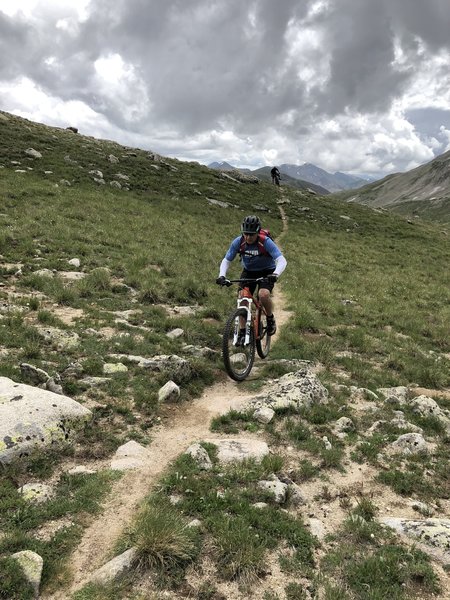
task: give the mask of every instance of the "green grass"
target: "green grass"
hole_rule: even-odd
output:
[[[345,521],[343,527],[333,538],[336,548],[327,552],[321,564],[328,590],[327,597],[336,599],[339,588],[352,592],[350,597],[359,600],[393,598],[397,600],[431,597],[440,591],[439,581],[431,566],[429,556],[414,548],[407,548],[399,544],[393,534],[373,521],[376,508],[370,499],[364,498]],[[326,580],[330,576],[335,583]]]
[[[376,413],[353,414],[349,388],[336,393],[333,384],[371,388],[414,384],[439,390],[450,387],[449,290],[450,240],[439,227],[420,222],[409,224],[401,217],[283,187],[289,228],[280,240],[289,264],[280,281],[292,315],[257,376],[243,386],[248,392],[265,390],[267,378],[280,377],[292,368],[276,359],[300,359],[323,365],[319,377],[330,391],[330,403],[299,411],[279,411],[267,427],[255,422],[247,411],[234,411],[213,420],[212,429],[223,434],[255,434],[268,441],[274,453],[261,462],[224,468],[217,465],[213,447],[207,447],[215,465],[211,472],[199,472],[188,457],[180,457],[160,486],[159,503],[148,502],[142,509],[139,523],[124,545],[139,539],[141,562],[159,574],[159,585],[181,590],[187,567],[200,567],[205,556],[214,562],[222,578],[248,587],[266,572],[269,555],[277,557],[286,575],[285,596],[302,598],[305,592],[295,577],[303,577],[328,600],[365,597],[384,598],[390,588],[393,598],[431,597],[437,583],[424,556],[407,550],[378,529],[373,517],[377,507],[362,499],[338,537],[341,548],[324,550],[326,558],[319,577],[315,557],[315,541],[288,502],[284,513],[257,485],[258,480],[287,470],[297,484],[321,478],[327,483],[320,499],[331,503],[330,483],[336,470],[344,473],[347,458],[378,467],[381,453],[385,464],[377,479],[400,496],[439,501],[448,498],[448,440],[438,420],[421,418],[402,406],[406,419],[421,427],[437,446],[432,456],[403,459],[387,456],[386,449],[402,432],[388,423],[396,407],[374,402]],[[225,378],[221,357],[193,358],[183,348],[185,343],[220,351],[223,322],[235,303],[235,293],[215,285],[219,263],[245,215],[256,211],[254,205],[264,205],[263,222],[277,237],[282,231],[277,189],[267,184],[244,184],[231,181],[200,165],[165,159],[156,166],[147,152],[46,127],[11,116],[9,121],[0,121],[1,208],[0,223],[0,300],[10,307],[0,318],[0,374],[22,383],[21,361],[29,362],[62,380],[63,392],[94,407],[92,421],[84,427],[72,452],[74,458],[88,461],[109,458],[120,444],[132,438],[151,447],[152,428],[166,409],[158,404],[158,389],[172,378],[181,386],[181,403],[190,402],[214,382]],[[85,479],[60,477],[55,498],[36,508],[25,505],[15,490],[31,476],[47,479],[64,456],[34,457],[20,472],[0,475],[0,519],[6,536],[0,540],[1,580],[8,578],[11,597],[27,597],[14,566],[7,561],[9,553],[29,547],[44,556],[44,589],[49,590],[67,585],[67,559],[87,524],[86,512],[96,513],[112,482],[109,476],[99,474]],[[124,359],[129,369],[102,386],[88,389],[79,380],[86,376],[103,376],[103,364],[119,353],[148,356],[176,354],[190,361],[190,373],[178,377],[170,372],[152,372]],[[108,586],[88,586],[77,594],[77,599],[140,598],[131,580]],[[44,340],[38,329],[51,326],[80,335],[77,347],[64,352]],[[76,525],[59,531],[49,542],[40,541],[34,533],[50,521],[69,517]],[[333,433],[333,424],[343,415],[352,418],[357,429],[341,441]],[[75,269],[67,261],[78,256],[85,278],[69,282],[59,273]],[[196,306],[195,316],[171,316],[164,306]],[[204,581],[196,591],[198,598],[214,598],[214,582]],[[369,438],[362,436],[377,418],[388,422]],[[107,185],[97,186],[88,171],[102,169]],[[26,157],[23,151],[31,146],[43,152],[39,162]],[[193,518],[201,519],[201,531],[187,531],[184,523]],[[25,174],[15,173],[11,159],[33,168]],[[109,186],[120,172],[130,179],[120,181],[127,190]],[[171,341],[166,334],[178,326],[185,331],[181,338]],[[168,494],[181,495],[182,502],[174,508],[166,503]],[[210,204],[208,197],[231,203],[227,210]],[[35,274],[40,268],[54,270],[54,278]],[[237,276],[241,267],[236,260],[228,274]],[[251,506],[260,500],[269,504],[263,511]],[[77,308],[75,322],[63,317]],[[292,447],[292,458],[283,457],[286,446]],[[119,157],[119,164],[109,163],[108,154]],[[441,408],[450,408],[449,401],[438,399]],[[118,313],[133,310],[127,321]],[[21,277],[12,266],[22,263]],[[350,215],[352,226],[340,215]],[[326,450],[324,436],[333,444]]]
[[[51,588],[67,582],[66,566],[64,561],[70,554],[80,539],[82,531],[87,522],[87,515],[99,513],[101,503],[109,491],[112,483],[118,475],[112,472],[101,472],[90,475],[65,475],[60,478],[53,497],[41,504],[30,504],[18,493],[16,481],[12,478],[0,480],[0,526],[5,535],[0,541],[0,556],[24,550],[34,550],[44,559],[44,568],[42,578],[42,586]],[[35,531],[47,523],[69,517],[72,523],[57,530],[48,541],[42,541],[34,536]]]
[[[4,600],[31,600],[35,597],[33,588],[26,580],[22,569],[19,564],[15,559],[4,557],[0,557],[0,598]]]

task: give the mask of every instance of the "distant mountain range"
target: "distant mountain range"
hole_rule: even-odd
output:
[[[332,174],[320,168],[313,164],[306,163],[302,165],[284,164],[278,167],[281,173],[285,184],[303,189],[308,186],[315,191],[323,195],[329,193],[358,188],[367,184],[369,182],[376,180],[373,178],[365,178],[340,172],[336,172]],[[249,173],[265,180],[268,171],[270,181],[270,167],[262,167],[264,168],[254,170],[244,169],[237,169],[244,172]],[[210,163],[208,166],[213,169],[224,170],[235,170],[235,167],[225,161]],[[303,182],[300,186],[295,184],[295,180]]]

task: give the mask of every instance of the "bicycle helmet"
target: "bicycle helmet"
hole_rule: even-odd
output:
[[[241,229],[242,229],[242,233],[253,234],[258,233],[261,228],[261,220],[256,216],[252,215],[244,218]]]

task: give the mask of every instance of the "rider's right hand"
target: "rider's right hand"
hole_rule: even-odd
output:
[[[221,276],[216,279],[216,284],[221,286],[225,286],[226,284],[226,280],[225,276]]]

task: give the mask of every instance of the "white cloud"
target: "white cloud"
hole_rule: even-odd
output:
[[[53,125],[76,125],[81,132],[155,150],[159,153],[208,163],[218,159],[253,168],[269,164],[313,162],[324,169],[385,174],[417,165],[450,148],[450,37],[450,15],[442,0],[428,0],[427,4],[397,0],[379,4],[369,0],[284,0],[279,4],[264,0],[216,2],[209,0],[145,0],[116,0],[113,6],[105,0],[0,0],[0,101],[2,109]]]

